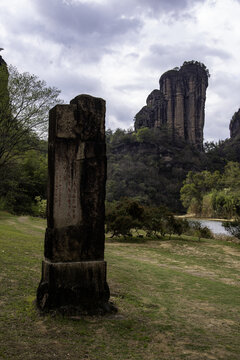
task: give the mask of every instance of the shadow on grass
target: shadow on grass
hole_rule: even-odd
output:
[[[0,220],[8,219],[9,218],[13,217],[15,216],[7,212],[0,210]]]
[[[111,238],[107,237],[106,240],[106,242],[115,243],[134,243],[138,244],[145,243],[149,241],[152,241],[152,239],[145,237],[132,237],[128,236],[130,237],[117,237]]]
[[[169,236],[159,237],[146,237],[130,236],[126,237],[120,236],[122,237],[116,237],[112,238],[106,237],[106,242],[113,243],[129,243],[142,244],[150,242],[157,242],[161,243],[170,242],[193,243],[203,243],[210,239],[201,239],[190,237],[184,237],[172,236],[170,239]]]

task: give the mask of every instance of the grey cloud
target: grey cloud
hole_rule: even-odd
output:
[[[213,111],[208,116],[207,108],[206,111],[206,117],[204,129],[204,141],[209,141],[213,140],[216,141],[220,139],[223,140],[227,138],[229,138],[230,134],[229,133],[229,124],[234,111],[232,113],[230,109],[225,110],[224,115],[219,105],[219,108],[218,108]]]
[[[34,19],[24,19],[24,23],[22,23],[22,29],[36,33],[44,38],[49,38],[68,48],[75,48],[79,49],[79,57],[92,62],[98,61],[105,52],[110,51],[110,46],[118,42],[121,43],[134,41],[135,37],[140,31],[143,25],[144,19],[148,16],[155,16],[159,18],[165,13],[174,12],[183,12],[187,7],[201,0],[147,0],[133,0],[129,2],[128,0],[121,0],[121,2],[114,0],[105,4],[89,3],[85,3],[69,1],[68,3],[61,0],[37,0],[34,2],[38,15],[38,22]]]
[[[140,82],[134,82],[134,83],[115,86],[114,89],[119,91],[126,92],[140,90],[145,90],[146,88],[146,83]]]
[[[176,46],[168,45],[167,46],[161,45],[153,45],[149,48],[149,52],[146,56],[142,58],[142,64],[151,68],[160,69],[165,69],[164,72],[176,66],[181,66],[184,61],[195,60],[200,61],[205,63],[207,67],[209,66],[208,62],[211,57],[217,57],[226,60],[230,59],[231,55],[227,52],[223,50],[199,44],[200,45],[189,43]]]
[[[157,44],[151,46],[149,51],[153,54],[164,54],[168,55],[173,53],[174,52],[181,52],[179,53],[188,52],[193,52],[199,55],[199,54],[204,53],[204,54],[216,56],[225,58],[229,58],[230,55],[226,52],[221,49],[216,49],[208,46],[202,45],[201,44],[197,45],[192,43],[188,43],[185,47],[180,45],[178,46],[165,46]]]
[[[53,79],[56,86],[61,89],[65,89],[62,92],[61,97],[63,97],[64,101],[69,102],[71,99],[80,94],[90,94],[98,97],[102,97],[103,89],[102,84],[100,80],[94,77],[88,76],[78,75],[75,73],[70,72],[68,73],[65,72],[64,74],[61,73],[59,77],[54,76],[52,80],[49,76],[48,81],[53,82]]]
[[[207,96],[206,107],[206,116],[205,129],[204,131],[206,139],[216,138],[216,131],[218,138],[223,139],[229,137],[229,124],[234,112],[238,110],[240,106],[240,101],[239,97],[240,89],[240,82],[238,78],[232,74],[228,73],[227,69],[226,67],[226,72],[220,72],[214,73],[210,80],[209,88]],[[209,100],[207,100],[211,98],[211,94],[217,95],[219,99],[218,102],[220,103],[211,104]]]
[[[204,2],[206,1],[202,0],[147,0],[149,1],[142,0],[138,0],[143,7],[147,8],[152,12],[161,10],[165,11],[169,11],[176,12],[180,10],[181,11],[185,10],[188,6],[194,5],[195,3]]]
[[[104,5],[87,3],[75,3],[67,4],[57,0],[38,0],[36,3],[36,8],[39,14],[42,18],[42,32],[54,39],[56,41],[67,46],[72,44],[88,48],[95,48],[99,49],[103,46],[108,46],[120,38],[122,41],[126,41],[126,34],[138,32],[142,25],[141,21],[135,17],[134,18],[124,17],[122,13],[118,12],[116,7],[108,5]]]
[[[109,126],[112,128],[113,123],[109,124],[108,123],[108,115],[110,114],[115,117],[120,125],[116,127],[122,127],[120,128],[126,129],[134,125],[134,117],[137,111],[135,113],[133,110],[128,104],[117,103],[116,101],[112,101],[110,96],[108,97],[107,95],[106,99],[107,109],[107,126]]]
[[[21,27],[21,38],[24,38],[24,34],[31,34],[36,36],[42,41],[48,39],[63,46],[66,51],[77,53],[78,58],[84,61],[95,63],[99,61],[104,54],[112,52],[114,44],[134,43],[139,35],[145,20],[149,16],[155,16],[160,19],[165,13],[180,12],[184,11],[187,7],[201,0],[127,0],[112,0],[103,4],[95,3],[85,3],[69,0],[70,1],[56,0],[36,0],[32,3],[37,13],[36,17],[27,15],[23,18],[11,24],[14,33],[17,35]]]
[[[104,85],[98,78],[93,77],[74,74],[71,72],[66,72],[60,74],[59,72],[59,76],[54,75],[52,78],[49,75],[46,80],[50,83],[54,82],[54,83],[58,88],[63,89],[61,96],[64,99],[65,103],[69,103],[70,100],[76,96],[85,93],[93,95],[91,96],[101,97],[106,100],[106,110],[107,108],[106,117],[107,127],[115,127],[128,128],[129,126],[133,126],[133,119],[136,112],[131,106],[126,103],[122,103],[119,99],[116,102],[116,94],[110,93],[105,90]],[[110,115],[116,118],[119,125],[111,123],[109,123],[109,117]]]
[[[240,101],[239,97],[240,91],[240,82],[239,78],[234,75],[235,74],[228,73],[226,68],[226,72],[219,72],[215,74],[214,75],[211,80],[212,86],[217,94],[223,99],[235,99],[237,100],[239,104],[238,106],[240,106]],[[231,94],[229,94],[229,89],[231,89]]]
[[[138,53],[132,52],[133,53],[128,53],[125,57],[131,60],[135,60],[139,58],[140,57]]]
[[[230,137],[228,126],[230,125],[226,123],[221,124],[219,121],[218,112],[212,115],[218,119],[218,121],[217,121],[210,126],[205,126],[204,131],[204,142],[212,141],[216,142],[219,140],[224,140]],[[217,129],[217,135],[216,132],[216,127]]]
[[[126,13],[133,15],[140,14],[146,16],[155,17],[159,19],[160,15],[169,14],[174,17],[178,17],[181,14],[187,15],[185,14],[186,10],[197,3],[203,3],[207,0],[146,0],[121,0],[118,5],[119,8]]]

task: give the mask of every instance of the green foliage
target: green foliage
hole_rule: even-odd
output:
[[[183,209],[180,200],[179,192],[183,181],[190,169],[197,169],[201,168],[201,154],[190,146],[185,144],[178,139],[174,142],[166,127],[150,129],[148,128],[141,128],[135,133],[118,129],[114,132],[109,129],[106,134],[108,165],[108,175],[106,197],[108,202],[117,201],[122,197],[134,198],[143,204],[157,207],[163,205],[176,212],[181,212]]]
[[[137,229],[141,227],[141,222],[143,219],[144,208],[136,201],[129,199],[123,198],[119,201],[114,203],[106,203],[106,228],[107,232],[112,232],[112,237],[122,235],[125,239],[127,236],[131,236],[131,229]]]
[[[222,225],[225,229],[227,231],[233,236],[239,239],[240,239],[240,219],[238,218],[233,221],[228,221],[222,222]]]
[[[240,212],[240,191],[239,193],[233,192],[229,189],[226,188],[222,190],[223,191],[213,193],[212,202],[212,206],[214,211],[217,216],[224,218],[232,218],[239,214]]]
[[[150,207],[145,209],[144,229],[146,230],[148,236],[150,236],[154,235],[154,237],[159,237],[159,236],[163,237],[169,229],[167,226],[168,224],[168,217],[172,216],[167,210],[166,208],[162,207],[157,207],[159,208],[154,207]]]
[[[240,189],[240,164],[232,161],[227,163],[224,169],[224,178],[223,176],[224,186],[233,190],[235,190]]]
[[[168,234],[170,238],[172,234],[180,235],[188,229],[188,221],[174,218],[173,214],[164,207],[155,207],[143,206],[133,199],[123,198],[120,201],[106,204],[106,231],[112,233],[112,237],[121,235],[126,239],[127,237],[132,236],[132,231],[145,230],[147,237],[161,238]]]
[[[210,172],[217,170],[223,172],[224,167],[227,163],[231,161],[236,162],[240,162],[240,137],[235,137],[232,139],[221,140],[215,143],[213,142],[205,143],[204,147],[206,155],[205,161],[206,160],[205,166]]]
[[[213,187],[217,189],[221,186],[222,178],[218,170],[213,173],[205,170],[205,171],[195,173],[190,171],[187,176],[183,183],[183,186],[180,191],[180,196],[182,203],[184,207],[189,209],[189,210],[197,215],[201,215],[202,211],[202,204],[203,198]]]
[[[194,65],[198,65],[199,66],[205,71],[208,78],[210,77],[210,75],[209,71],[204,63],[199,62],[199,61],[192,60],[190,61],[184,61],[183,65],[182,66],[194,64]]]
[[[228,162],[224,169],[224,173],[222,174],[218,171],[211,172],[207,171],[198,172],[198,173],[189,172],[180,191],[182,204],[186,209],[187,207],[189,213],[193,213],[198,216],[231,218],[240,213],[240,164],[235,162]]]
[[[47,208],[47,200],[45,199],[41,199],[40,195],[35,197],[36,205],[34,211],[34,215],[42,218],[46,218]]]
[[[172,231],[173,233],[178,235],[179,236],[183,235],[182,234],[187,232],[189,228],[189,223],[186,219],[174,218],[173,216],[173,220],[174,220],[172,225],[173,229]]]
[[[190,221],[189,224],[189,228],[193,230],[193,235],[197,237],[198,237],[199,242],[201,238],[205,238],[209,239],[213,238],[213,235],[211,231],[207,226],[203,226],[199,221]]]
[[[46,198],[47,178],[47,155],[37,150],[26,151],[24,156],[19,159],[13,164],[5,165],[2,169],[0,181],[0,196],[2,208],[13,213],[22,214],[35,214],[36,210],[36,204],[35,197],[39,195],[42,199]]]
[[[201,216],[206,218],[211,217],[214,213],[215,215],[214,202],[214,195],[215,197],[218,192],[216,191],[213,192],[215,193],[210,193],[203,195],[201,207]],[[197,213],[193,211],[192,213]]]
[[[4,104],[0,103],[0,167],[2,167],[18,158],[28,150],[35,148],[37,139],[46,133],[48,121],[48,110],[62,101],[58,98],[60,91],[54,87],[48,87],[45,82],[38,79],[37,76],[26,73],[19,73],[16,68],[10,66],[8,83],[7,96],[5,89],[4,98],[8,100]]]
[[[37,76],[26,73],[20,74],[15,67],[10,66],[8,70],[6,65],[0,67],[0,167],[1,171],[0,186],[0,207],[14,213],[43,214],[42,210],[39,208],[40,203],[35,200],[36,196],[42,199],[46,199],[47,167],[47,149],[46,142],[39,139],[46,133],[48,121],[48,110],[62,101],[58,98],[60,91],[53,87],[48,87],[45,82],[38,79]]]
[[[145,127],[144,128],[140,128],[136,133],[136,138],[137,142],[142,143],[148,143],[157,144],[160,139],[159,140],[160,135],[159,131],[156,129],[152,129]]]

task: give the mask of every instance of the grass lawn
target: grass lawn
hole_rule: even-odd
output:
[[[180,359],[197,360],[205,359],[240,360],[240,245],[216,240],[198,240],[190,238],[135,243],[114,242],[107,239],[105,252],[108,265],[108,281],[111,292],[111,300],[117,305],[119,312],[115,315],[100,317],[81,317],[73,319],[60,317],[39,316],[33,303],[41,274],[41,262],[43,255],[44,230],[46,225],[44,220],[27,217],[15,217],[3,212],[0,215],[0,359],[11,359],[38,360],[42,359],[111,360],[145,359],[150,360],[176,360]]]

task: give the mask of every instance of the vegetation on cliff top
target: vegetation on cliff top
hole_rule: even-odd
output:
[[[192,61],[184,61],[183,65],[180,68],[180,69],[187,65],[195,65],[199,66],[205,71],[208,78],[210,78],[210,75],[209,70],[206,66],[205,64],[195,60],[190,60]]]

